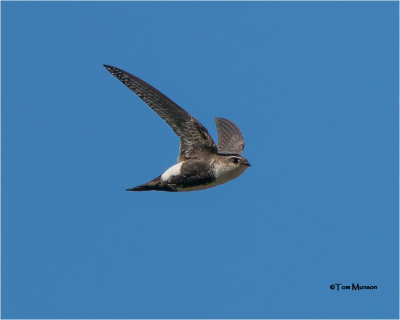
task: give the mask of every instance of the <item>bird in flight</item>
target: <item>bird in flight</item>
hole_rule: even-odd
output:
[[[238,127],[232,122],[223,118],[215,118],[218,138],[218,144],[216,145],[205,127],[187,112],[163,94],[139,78],[123,70],[107,65],[103,65],[107,70],[140,98],[169,125],[180,140],[178,163],[172,166],[159,176],[144,184],[126,190],[129,191],[148,191],[152,190],[176,192],[200,190],[210,188],[227,182],[241,175],[250,165],[246,158],[240,155],[244,147],[244,141]]]

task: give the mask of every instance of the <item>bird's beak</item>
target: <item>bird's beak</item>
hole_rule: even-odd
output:
[[[251,165],[247,160],[246,161],[241,164],[243,164],[250,167]]]

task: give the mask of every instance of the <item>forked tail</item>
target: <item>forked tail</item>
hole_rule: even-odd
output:
[[[151,190],[158,191],[167,191],[172,192],[176,191],[169,186],[165,184],[163,184],[160,178],[162,177],[160,176],[158,176],[158,177],[152,180],[151,181],[141,185],[133,187],[133,188],[126,189],[126,191],[153,191]]]

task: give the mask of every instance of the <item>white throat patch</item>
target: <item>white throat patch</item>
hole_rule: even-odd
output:
[[[243,165],[240,166],[235,168],[229,167],[225,165],[217,163],[216,163],[213,170],[216,181],[215,180],[216,185],[222,184],[235,178],[242,174],[247,168],[247,166]]]

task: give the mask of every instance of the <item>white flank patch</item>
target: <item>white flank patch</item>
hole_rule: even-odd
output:
[[[161,176],[161,180],[163,181],[167,181],[173,176],[179,175],[180,174],[180,170],[183,163],[182,162],[177,164],[176,164],[171,167],[164,172]]]

